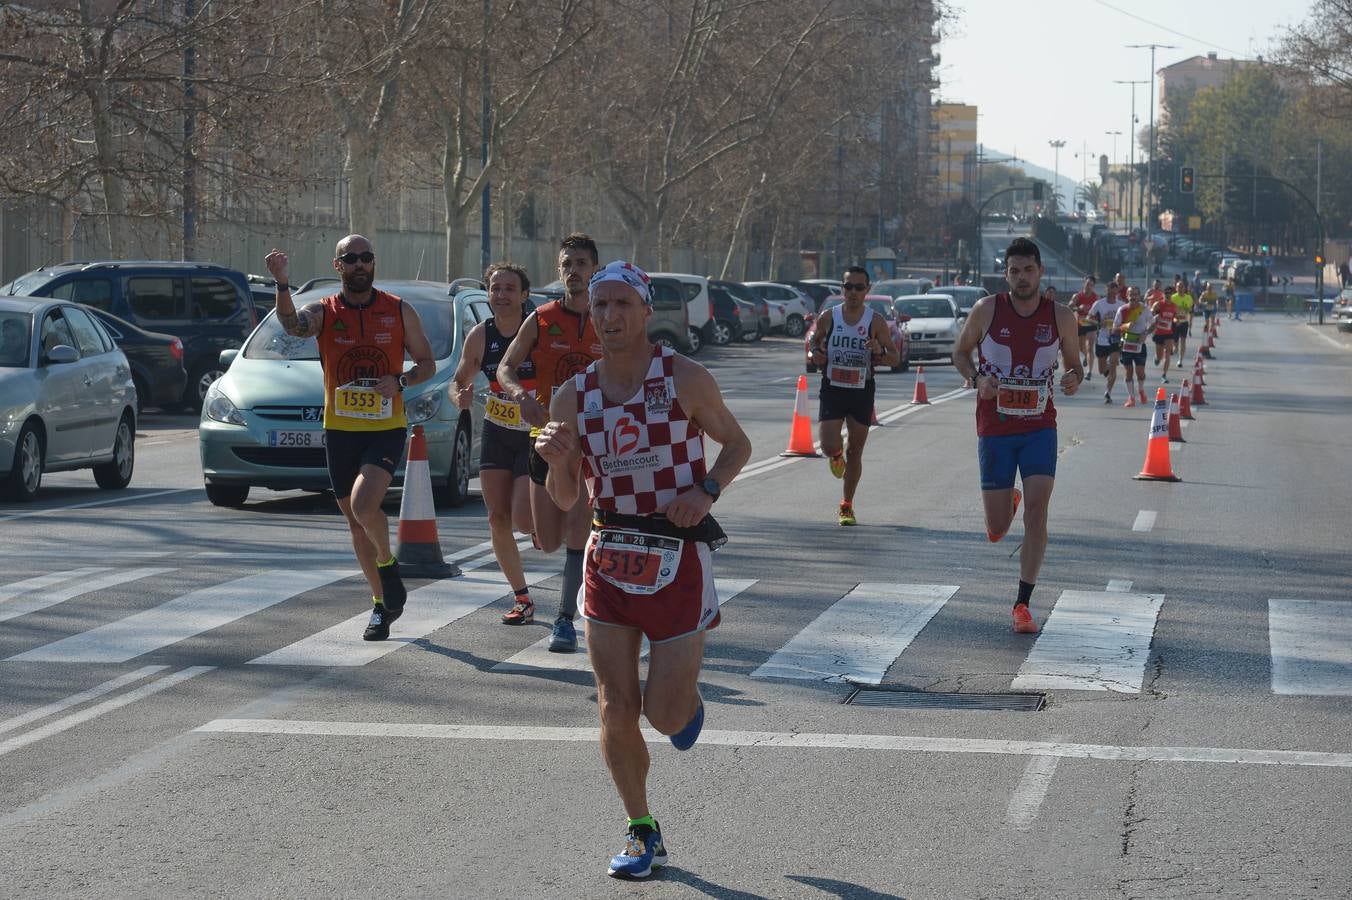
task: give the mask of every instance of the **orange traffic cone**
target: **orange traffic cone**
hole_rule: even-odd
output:
[[[912,405],[922,404],[927,405],[931,402],[928,400],[923,365],[917,367],[916,379]]]
[[[1164,387],[1160,387],[1157,392],[1148,441],[1146,458],[1142,471],[1133,479],[1144,480],[1178,482],[1182,480],[1172,472],[1169,447],[1168,404]]]
[[[1202,384],[1199,382],[1192,383],[1192,391],[1191,404],[1194,406],[1201,406],[1208,405],[1204,393]]]
[[[788,448],[779,455],[786,457],[821,457],[814,447],[808,403],[806,376],[800,374],[797,385],[794,409]]]
[[[1200,352],[1205,359],[1213,359],[1214,357],[1212,350],[1214,346],[1214,334],[1211,332],[1207,332],[1206,337],[1201,346]]]
[[[1187,377],[1184,377],[1179,395],[1179,418],[1182,420],[1194,420],[1195,417],[1192,412],[1191,405],[1191,397],[1190,382]]]
[[[402,575],[421,578],[447,578],[462,574],[459,568],[444,561],[439,541],[426,444],[423,427],[419,424],[412,429],[406,463],[397,534],[398,544],[396,554]]]
[[[1169,419],[1168,423],[1169,433],[1168,438],[1170,442],[1186,442],[1181,431],[1180,394],[1176,392],[1170,396],[1169,405]]]
[[[1195,360],[1193,378],[1193,383],[1200,383],[1204,384],[1205,367],[1199,350],[1199,352]]]

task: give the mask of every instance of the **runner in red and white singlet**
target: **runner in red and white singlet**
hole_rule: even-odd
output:
[[[1072,297],[1070,305],[1076,314],[1079,339],[1079,347],[1083,364],[1086,369],[1086,380],[1092,377],[1090,370],[1091,352],[1099,325],[1090,313],[1099,299],[1095,291],[1096,279],[1092,275],[1085,278],[1083,288]]]

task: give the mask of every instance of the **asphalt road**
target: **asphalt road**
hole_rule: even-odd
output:
[[[883,374],[853,531],[834,524],[839,487],[821,460],[783,460],[802,343],[782,338],[703,354],[755,444],[752,463],[716,509],[732,541],[714,557],[727,608],[709,643],[701,684],[709,716],[701,743],[684,755],[654,738],[651,794],[672,864],[646,887],[609,881],[603,865],[622,843],[623,817],[595,744],[595,693],[584,659],[538,653],[558,597],[560,558],[526,552],[541,617],[524,629],[498,624],[510,601],[491,561],[481,502],[440,513],[439,540],[468,574],[446,582],[414,582],[408,611],[382,646],[360,641],[365,596],[336,507],[323,495],[260,492],[240,511],[212,508],[202,492],[193,420],[153,416],[143,423],[133,486],[117,495],[97,490],[87,472],[49,476],[36,504],[0,506],[0,831],[0,896],[463,897],[926,897],[1349,896],[1352,872],[1352,619],[1346,530],[1352,495],[1341,464],[1352,437],[1352,352],[1344,336],[1280,315],[1224,324],[1199,409],[1170,456],[1181,483],[1138,482],[1152,410],[1104,404],[1099,377],[1074,398],[1058,397],[1060,454],[1049,551],[1033,601],[1042,636],[1009,632],[1021,524],[999,545],[984,538],[970,397],[949,365],[926,366],[929,406],[911,406],[914,374]],[[1045,694],[1040,712],[888,707],[850,702],[852,682],[926,693]]]

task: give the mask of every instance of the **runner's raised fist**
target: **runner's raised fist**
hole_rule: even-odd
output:
[[[265,263],[269,272],[278,283],[288,283],[288,272],[289,260],[286,254],[275,248],[265,257]]]

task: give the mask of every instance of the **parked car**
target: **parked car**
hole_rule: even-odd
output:
[[[276,306],[276,280],[268,276],[249,274],[247,279],[257,314],[260,318]]]
[[[674,288],[685,304],[688,333],[688,352],[695,355],[705,342],[712,340],[714,317],[708,288],[709,280],[703,276],[674,273],[650,273],[655,298],[659,290]]]
[[[226,374],[211,386],[199,422],[199,449],[208,499],[215,505],[234,507],[244,504],[252,488],[328,490],[322,421],[324,390],[316,339],[286,335],[273,312],[256,330],[241,349],[222,352]],[[448,284],[420,281],[389,281],[377,285],[409,302],[418,312],[436,359],[436,373],[430,380],[409,389],[403,399],[410,424],[424,427],[434,496],[439,504],[458,506],[467,498],[469,477],[477,472],[488,382],[480,373],[475,375],[475,397],[469,411],[461,411],[447,398],[447,386],[458,364],[467,332],[492,313],[485,292],[464,290],[451,297]],[[321,299],[332,290],[326,285],[293,298],[298,306]],[[402,462],[394,481],[401,485],[404,472]]]
[[[910,339],[907,330],[908,317],[896,314],[891,298],[884,295],[866,295],[865,302],[876,314],[881,316],[887,321],[890,335],[894,344],[900,352],[900,362],[890,370],[895,373],[908,371],[910,362]],[[816,329],[816,323],[822,316],[830,314],[830,310],[843,302],[843,296],[835,295],[828,298],[805,334],[804,341],[805,366],[808,374],[818,371],[811,358],[811,348]]]
[[[725,280],[711,280],[709,282],[711,290],[716,285],[732,296],[753,306],[758,326],[756,330],[756,340],[770,333],[771,319],[769,304],[740,282]]]
[[[809,317],[816,311],[817,305],[805,291],[783,283],[765,281],[745,282],[747,288],[763,299],[773,303],[782,303],[784,307],[784,319],[780,322],[776,322],[776,315],[771,312],[771,328],[782,327],[789,337],[796,337],[804,333]]]
[[[956,301],[946,293],[931,293],[927,294],[897,297],[893,304],[898,314],[909,316],[908,329],[911,341],[911,355],[917,359],[925,359],[951,357],[961,328],[961,320],[967,315],[960,311]]]
[[[239,348],[259,321],[247,278],[243,272],[214,264],[177,261],[99,261],[43,267],[18,278],[0,290],[2,294],[24,294],[62,299],[108,311],[138,326],[178,336],[183,343],[188,380],[179,402],[195,411],[200,408],[210,384],[224,373],[219,361],[221,351]]]
[[[0,490],[15,500],[30,501],[37,495],[45,472],[92,468],[96,484],[103,489],[122,489],[130,483],[133,474],[136,427],[136,394],[129,362],[99,321],[77,304],[46,298],[12,296],[0,298]]]
[[[1334,302],[1330,317],[1341,331],[1352,331],[1352,288],[1343,288]]]
[[[984,287],[960,285],[962,286],[946,286],[940,289],[942,293],[948,295],[957,301],[960,311],[969,314],[976,302],[992,293]]]
[[[788,281],[783,283],[798,289],[808,295],[812,301],[814,314],[827,299],[834,295],[839,295],[842,289],[840,280],[819,280],[802,280]]]
[[[871,288],[873,293],[887,296],[893,299],[902,296],[928,293],[934,289],[933,281],[927,278],[902,278],[883,280],[876,283]]]
[[[752,305],[736,298],[724,288],[715,286],[711,283],[709,291],[713,304],[715,320],[712,343],[716,345],[725,345],[733,341],[744,339],[744,334],[749,333],[759,336],[759,324],[755,309]]]
[[[136,389],[138,414],[146,405],[164,409],[171,408],[178,404],[187,381],[182,340],[172,335],[145,330],[112,314],[93,307],[83,307],[97,318],[126,356],[131,367],[133,381]]]

